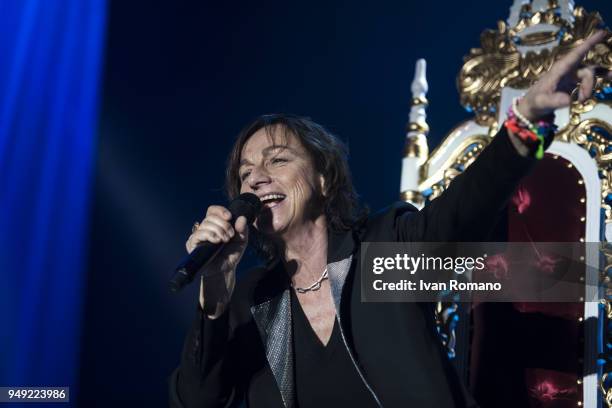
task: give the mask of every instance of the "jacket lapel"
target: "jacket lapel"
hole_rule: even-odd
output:
[[[280,292],[254,305],[250,309],[257,326],[265,348],[266,357],[280,391],[285,408],[295,408],[294,362],[293,355],[292,322],[290,289],[286,288]],[[328,272],[332,294],[338,316],[340,316],[340,307],[343,288],[351,266],[353,252],[355,243],[351,230],[339,234],[330,233],[328,243]],[[286,277],[285,273],[279,265],[274,270],[275,275],[279,273]]]
[[[351,265],[352,259],[352,255],[349,255],[348,257],[339,261],[330,263],[327,265],[328,273],[332,295],[336,309],[337,316],[340,316],[340,309],[342,293]]]
[[[356,240],[354,236],[354,231],[330,232],[328,235],[328,254],[327,265],[328,273],[332,295],[336,309],[337,314],[340,318],[340,308],[343,290],[346,280],[348,276],[356,247]]]
[[[290,293],[287,288],[279,295],[263,303],[251,307],[251,312],[256,323],[265,348],[265,353],[270,367],[279,388],[285,408],[291,408],[295,407],[294,385],[292,324]]]

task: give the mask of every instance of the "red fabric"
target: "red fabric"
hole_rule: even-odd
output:
[[[578,388],[575,375],[550,370],[540,369],[527,369],[525,378],[529,386],[529,392],[531,399],[531,407],[553,408],[573,408],[577,407],[577,403],[580,399],[578,395]]]
[[[517,189],[511,201],[508,218],[508,241],[513,242],[577,242],[584,237],[585,224],[579,220],[586,215],[585,204],[580,202],[581,198],[586,197],[585,185],[577,182],[582,178],[574,167],[568,167],[569,162],[561,158],[555,159],[547,154],[530,175],[523,180]],[[540,312],[555,316],[573,319],[582,314],[583,308],[582,304],[514,303],[517,310],[531,313]],[[541,270],[545,272],[550,269],[551,259],[545,258],[533,260],[542,266]]]
[[[529,207],[531,203],[531,196],[528,190],[520,185],[512,199],[512,204],[519,214],[523,214]]]
[[[477,400],[482,408],[524,407],[576,407],[580,398],[577,386],[577,373],[582,371],[580,364],[582,327],[577,318],[583,314],[583,303],[522,303],[513,304],[495,303],[476,304],[472,313],[473,328],[470,384]],[[577,242],[584,236],[585,224],[579,219],[585,216],[585,204],[579,200],[586,196],[584,184],[579,184],[580,174],[567,161],[546,155],[530,175],[523,180],[511,200],[508,212],[508,241],[513,242]],[[556,261],[543,254],[537,254],[533,260],[540,267],[541,273],[549,273]],[[497,274],[507,274],[509,260],[501,258],[490,259],[492,269]]]

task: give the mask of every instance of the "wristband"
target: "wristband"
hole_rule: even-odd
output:
[[[504,122],[504,126],[526,144],[532,146],[537,145],[535,156],[538,160],[543,158],[544,154],[544,145],[547,137],[556,130],[556,126],[551,121],[541,120],[535,125],[521,114],[518,109],[518,103],[521,98],[514,98],[511,106],[508,111],[508,119]]]

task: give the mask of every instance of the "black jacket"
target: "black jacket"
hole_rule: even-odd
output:
[[[534,159],[520,157],[510,142],[507,134],[503,129],[471,166],[454,180],[444,193],[419,211],[409,204],[398,203],[369,218],[361,228],[341,233],[330,232],[328,246],[328,273],[343,340],[358,372],[374,399],[383,407],[470,407],[475,405],[451,367],[435,330],[433,308],[427,303],[361,303],[360,242],[423,241],[482,241],[487,237],[520,179],[529,171]],[[250,271],[237,283],[229,308],[216,320],[206,318],[198,305],[194,322],[185,342],[180,365],[170,378],[170,405],[177,408],[234,406],[245,400],[250,407],[295,407],[289,281],[281,263],[269,270],[260,268]]]

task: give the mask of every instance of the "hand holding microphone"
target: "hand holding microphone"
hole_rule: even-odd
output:
[[[233,200],[227,208],[215,205],[208,207],[206,216],[189,238],[186,245],[189,255],[183,259],[176,269],[174,277],[170,282],[170,289],[175,292],[191,282],[199,270],[204,267],[204,277],[215,276],[222,276],[230,283],[228,279],[233,281],[236,267],[240,261],[248,243],[248,225],[254,221],[261,209],[261,203],[258,197],[251,193],[245,193]]]
[[[235,269],[239,262],[246,248],[248,241],[248,230],[247,221],[245,216],[239,216],[235,221],[234,226],[231,225],[232,217],[231,212],[225,207],[216,205],[212,205],[207,208],[206,216],[191,235],[186,243],[187,252],[190,254],[199,246],[205,243],[220,244],[225,244],[208,264],[203,272],[203,275],[226,272]]]

